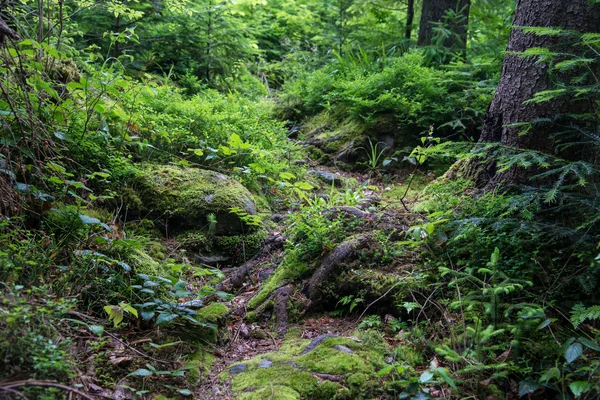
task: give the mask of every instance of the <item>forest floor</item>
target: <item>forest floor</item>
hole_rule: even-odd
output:
[[[196,399],[229,399],[240,398],[239,387],[237,392],[232,389],[233,370],[240,365],[245,366],[260,363],[258,369],[274,368],[269,355],[277,354],[283,346],[288,349],[279,355],[285,364],[293,365],[295,369],[305,370],[297,366],[293,360],[305,353],[306,349],[318,346],[325,341],[334,337],[362,343],[358,338],[366,329],[359,327],[362,318],[379,311],[376,304],[362,304],[352,314],[331,312],[301,313],[301,317],[287,327],[287,334],[283,337],[277,335],[277,328],[272,320],[253,323],[248,322],[246,304],[258,294],[266,280],[274,271],[282,252],[281,248],[272,254],[262,254],[260,259],[251,270],[241,287],[230,302],[230,311],[220,336],[228,338],[213,348],[214,360],[206,374],[202,377],[194,395]],[[411,171],[399,171],[385,182],[379,176],[373,177],[364,173],[340,171],[336,168],[309,161],[308,166],[313,170],[325,172],[346,182],[369,183],[368,196],[372,196],[380,206],[401,213],[410,213],[405,207],[416,201],[419,193],[416,189],[405,190],[407,186],[406,178]],[[301,392],[293,381],[296,377],[284,373],[275,372],[276,380],[269,381],[265,398],[261,394],[261,377],[251,376],[252,385],[244,389],[248,399],[294,399],[297,392]],[[350,367],[347,371],[344,365],[326,366],[328,360],[320,360],[315,356],[319,366],[308,372],[320,383],[331,381],[343,387],[349,375],[357,372],[357,368]],[[396,332],[382,329],[377,340],[378,351],[391,349],[401,342]],[[269,239],[281,236],[286,227],[281,225],[269,233]],[[430,174],[419,179],[417,189],[434,177]],[[331,187],[323,184],[321,194],[326,196]],[[224,272],[226,276],[235,273],[236,267]],[[368,355],[368,350],[363,351],[352,355]],[[359,363],[370,364],[368,356]],[[294,351],[289,351],[289,344],[298,348]],[[369,365],[371,374],[379,372]],[[384,363],[396,361],[388,357]],[[340,346],[344,350],[350,352],[346,346]],[[346,360],[333,360],[343,364]],[[361,375],[361,379],[367,379],[368,375]],[[394,318],[387,314],[385,320]],[[248,372],[243,369],[235,375],[242,373]],[[321,398],[329,398],[327,394],[323,394]],[[391,196],[386,196],[390,192],[396,192]],[[286,214],[280,210],[279,215]],[[403,201],[398,200],[405,195]],[[291,388],[291,393],[286,392]]]

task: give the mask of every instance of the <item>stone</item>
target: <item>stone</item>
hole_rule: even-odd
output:
[[[337,346],[333,346],[333,348],[344,353],[351,354],[355,353],[349,348],[345,346],[341,345],[335,345]]]
[[[260,368],[270,368],[273,364],[274,363],[270,360],[265,358],[265,359],[262,360],[259,365]]]
[[[238,374],[243,372],[248,369],[248,366],[245,364],[238,364],[233,366],[232,366],[230,370],[230,376],[232,376],[232,377]]]
[[[255,215],[257,211],[253,196],[242,184],[223,174],[208,170],[167,165],[144,164],[136,174],[129,180],[127,190],[123,191],[123,199],[130,213],[153,216],[158,220],[166,220],[164,229],[169,233],[191,230],[209,230],[216,235],[230,235],[243,234],[251,230],[250,226],[243,222],[239,215],[229,212],[234,207],[249,215]]]
[[[314,349],[324,340],[328,338],[331,338],[338,337],[338,335],[328,334],[324,334],[318,336],[309,343],[303,350],[301,354],[306,354]]]
[[[219,265],[228,264],[231,262],[231,257],[219,255],[205,256],[198,254],[197,253],[194,257],[197,262],[203,264],[210,266],[215,266]]]
[[[306,172],[312,175],[314,175],[326,184],[328,185],[332,185],[332,184],[337,187],[339,187],[343,186],[344,181],[341,177],[337,176],[334,174],[326,171],[320,170],[310,170]]]

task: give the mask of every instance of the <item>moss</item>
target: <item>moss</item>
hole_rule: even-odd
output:
[[[285,284],[286,282],[301,278],[305,275],[308,270],[308,266],[306,263],[299,261],[295,252],[288,252],[280,265],[264,284],[263,284],[259,293],[249,301],[247,307],[251,310],[255,309],[265,301],[273,291]]]
[[[152,276],[163,276],[167,272],[165,267],[160,263],[155,260],[147,253],[141,249],[134,249],[126,256],[126,260],[134,269],[135,273],[145,274]]]
[[[165,259],[165,254],[167,250],[166,246],[159,242],[153,241],[152,241],[147,245],[148,250],[147,251],[149,256],[151,257],[155,260],[161,260],[161,261]]]
[[[202,377],[207,375],[214,360],[214,355],[210,353],[203,350],[200,350],[188,355],[186,358],[185,367],[189,367],[187,378],[188,382],[193,385],[196,385]]]
[[[217,324],[221,323],[229,310],[223,303],[213,303],[203,307],[197,312],[196,319],[199,321],[208,323]]]
[[[270,388],[265,388],[255,392],[245,393],[242,394],[237,398],[243,400],[261,400],[265,399],[280,400],[295,400],[301,398],[299,393],[295,390],[291,388],[286,386],[276,385],[270,385]]]
[[[223,255],[230,257],[233,264],[244,262],[254,256],[260,249],[267,236],[267,231],[262,228],[244,235],[218,236],[208,235],[204,233],[196,231],[191,231],[181,234],[178,239],[184,249],[204,256]]]
[[[269,398],[274,394],[282,399],[329,399],[362,398],[363,389],[367,388],[372,392],[380,385],[376,373],[384,363],[378,345],[371,348],[357,341],[346,338],[328,338],[307,354],[301,354],[303,350],[311,341],[289,336],[277,352],[264,354],[245,362],[247,369],[233,376],[231,383],[235,398],[254,400]],[[318,379],[314,373],[346,376],[344,384]],[[352,349],[351,354],[335,349],[338,344]],[[266,359],[273,363],[267,368],[262,368],[261,363]],[[222,374],[220,379],[227,379],[229,374]],[[350,389],[343,389],[346,385]]]
[[[187,228],[215,229],[217,235],[224,235],[242,233],[251,230],[241,220],[239,216],[231,213],[230,209],[234,207],[240,208],[248,214],[256,214],[256,209],[252,194],[238,182],[222,174],[211,171],[192,168],[185,169],[175,166],[156,165],[148,164],[142,166],[138,174],[132,178],[132,185],[135,189],[135,193],[142,202],[136,206],[132,205],[132,211],[140,213],[150,213],[159,217],[169,216],[169,221],[166,227],[169,231],[181,231]],[[209,215],[214,215],[216,219],[216,225],[210,224]]]
[[[396,358],[409,365],[415,367],[423,365],[425,361],[424,354],[413,347],[404,345],[400,345],[395,350],[396,354]]]

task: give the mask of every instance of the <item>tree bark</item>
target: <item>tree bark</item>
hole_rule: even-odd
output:
[[[408,0],[407,17],[405,33],[405,37],[407,40],[411,40],[413,21],[414,23],[414,4],[415,0]]]
[[[578,51],[573,46],[573,36],[543,36],[525,33],[517,27],[550,27],[583,32],[600,32],[600,7],[591,5],[587,0],[519,0],[513,22],[514,28],[509,39],[500,82],[485,119],[480,142],[499,142],[503,145],[521,149],[529,149],[560,156],[570,160],[583,159],[581,149],[559,150],[552,126],[537,124],[531,125],[527,133],[523,135],[523,127],[511,125],[518,123],[547,120],[563,126],[568,114],[583,114],[597,111],[595,101],[582,97],[564,96],[550,101],[539,103],[524,103],[540,91],[555,89],[557,82],[569,83],[573,77],[580,75],[581,71],[575,70],[560,74],[550,71],[547,63],[540,62],[538,57],[523,57],[514,53],[524,51],[531,48],[547,48],[555,52],[573,53]],[[495,163],[480,167],[474,174],[475,181],[478,186],[491,190],[499,184],[530,184],[529,178],[535,173],[534,169],[513,168],[503,172],[498,172]]]
[[[444,22],[447,12],[451,10],[463,15],[464,19],[459,23],[451,23],[449,27],[454,34],[446,39],[443,44],[445,48],[449,48],[466,49],[468,23],[468,19],[470,8],[470,0],[424,0],[423,3],[418,40],[417,44],[420,46],[426,46],[431,45],[434,34],[433,29],[436,23]]]

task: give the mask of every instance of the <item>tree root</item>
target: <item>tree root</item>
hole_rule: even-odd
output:
[[[380,229],[397,229],[402,231],[406,231],[410,228],[406,223],[406,215],[397,215],[390,212],[386,212],[379,214],[374,214],[363,211],[355,207],[347,206],[340,206],[338,207],[334,207],[324,211],[323,214],[332,218],[342,214],[353,216],[368,221],[372,221],[375,226]]]
[[[334,250],[323,259],[319,268],[313,274],[308,284],[308,297],[312,303],[318,302],[321,298],[321,286],[337,268],[342,263],[352,254],[356,251],[366,247],[373,240],[373,233],[368,233],[363,235],[353,238],[347,240],[338,245]]]
[[[262,259],[271,256],[272,253],[282,248],[288,238],[281,234],[279,235],[272,236],[267,239],[257,254],[245,263],[235,269],[229,278],[222,282],[223,287],[229,287],[232,289],[238,289],[242,287],[244,282],[252,269],[256,267]]]

